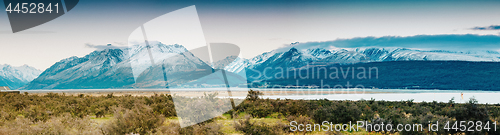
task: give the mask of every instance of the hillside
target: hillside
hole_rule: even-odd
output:
[[[341,85],[344,89],[349,82],[351,88],[357,85],[361,85],[367,88],[396,89],[431,89],[454,90],[481,90],[496,91],[500,90],[500,71],[496,68],[500,66],[499,62],[477,62],[455,61],[391,61],[387,62],[380,62],[362,63],[350,65],[332,65],[324,67],[319,66],[301,70],[285,71],[282,78],[279,73],[271,79],[265,80],[272,85],[283,85],[281,86],[292,85],[295,87],[298,79],[300,86],[307,85],[323,86],[328,85],[333,88],[336,85]],[[300,79],[308,75],[309,79]],[[378,69],[378,79],[377,73],[376,69]]]
[[[25,65],[17,67],[5,64],[4,65],[0,65],[0,86],[7,86],[11,88],[12,89],[16,89],[28,83],[34,79],[39,75],[40,75],[41,71],[32,67]]]

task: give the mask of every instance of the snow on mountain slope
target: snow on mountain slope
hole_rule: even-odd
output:
[[[223,68],[227,71],[234,72],[235,72],[235,73],[243,71],[246,65],[248,65],[248,60],[244,59],[245,58],[236,57],[234,61],[228,65]]]
[[[114,85],[108,82],[115,82],[118,84],[122,85],[131,83],[133,80],[130,69],[130,64],[121,63],[126,57],[121,49],[105,49],[101,51],[95,51],[81,58],[76,57],[72,57],[59,61],[43,72],[40,76],[21,88],[22,89],[60,89],[83,88],[107,88]]]
[[[124,49],[106,49],[93,52],[81,58],[75,57],[71,57],[58,62],[45,71],[36,79],[27,85],[22,89],[85,89],[108,88],[146,88],[144,87],[153,88],[160,87],[164,88],[165,80],[164,75],[166,75],[170,84],[184,83],[192,80],[207,74],[212,73],[212,68],[189,52],[181,45],[166,45],[159,42],[151,42],[151,46],[150,50],[154,60],[154,65],[151,64],[148,48],[143,45],[137,45]]]
[[[400,48],[393,49],[377,48],[367,48],[365,49],[357,49],[356,52],[366,55],[370,61],[398,61],[407,60],[405,61],[414,60],[436,60],[459,61],[491,61],[495,62],[499,61],[500,54],[494,54],[493,52],[489,51],[462,52],[457,52],[441,50],[423,50]],[[486,54],[482,52],[491,52]]]
[[[0,75],[6,77],[14,77],[20,79],[20,80],[28,82],[34,79],[40,75],[41,71],[32,67],[25,65],[17,67],[9,66],[11,65],[3,64],[5,65],[0,65]]]
[[[143,44],[138,44],[140,45],[135,45],[125,50],[129,52],[128,58],[127,58],[129,63],[131,64],[134,76],[134,78],[137,78],[140,74],[141,73],[148,68],[151,67],[151,60],[149,56],[148,48]],[[181,45],[166,45],[159,42],[158,42],[152,41],[154,42],[150,42],[151,46],[150,50],[153,57],[154,62],[157,63],[172,56],[186,52],[187,51],[189,51]]]
[[[258,65],[267,61],[274,61],[285,53],[298,50],[298,55],[312,62],[320,61],[325,62],[335,62],[339,63],[346,62],[365,62],[388,61],[400,61],[407,60],[405,61],[418,60],[438,60],[461,61],[482,61],[486,62],[489,61],[496,62],[500,61],[500,53],[495,51],[480,51],[458,52],[449,51],[441,50],[423,50],[400,48],[337,48],[332,50],[328,50],[323,48],[312,48],[304,49],[300,50],[295,48],[290,48],[290,50],[283,52],[279,52],[273,51],[272,54],[280,56],[278,57],[269,57],[267,53],[257,56],[251,59],[251,61],[259,61],[257,62],[249,62],[250,67],[255,67],[255,65]]]
[[[31,72],[29,67],[20,68],[15,72],[10,66],[0,65],[0,83],[10,78],[19,82],[28,82],[33,79],[30,83],[22,87],[22,89],[74,89],[97,88],[145,88],[143,87],[155,88],[164,87],[168,80],[168,85],[184,85],[185,83],[192,82],[199,78],[210,74],[214,71],[211,66],[207,64],[187,50],[181,45],[166,45],[159,42],[150,42],[151,46],[150,50],[154,60],[154,65],[150,62],[149,52],[145,45],[138,45],[125,49],[106,49],[93,52],[83,57],[71,57],[60,61],[55,64],[38,76],[36,71]],[[214,69],[223,68],[227,71],[235,73],[243,77],[253,77],[257,76],[257,79],[283,71],[275,70],[276,66],[287,70],[292,67],[299,68],[306,66],[316,66],[336,64],[351,64],[361,62],[400,61],[412,61],[416,60],[429,61],[435,61],[439,60],[450,61],[487,61],[500,62],[500,53],[496,51],[469,51],[465,52],[441,50],[424,50],[392,47],[382,48],[369,47],[361,48],[337,48],[333,46],[327,48],[309,47],[300,46],[300,47],[293,46],[278,49],[259,55],[251,59],[245,59],[233,56],[213,63]],[[267,68],[274,68],[264,74],[261,73]],[[20,74],[21,71],[29,73],[27,74]]]
[[[41,74],[41,71],[27,65],[16,67],[5,64],[1,65],[0,66],[0,76],[2,79],[2,81],[0,81],[0,85],[3,86],[8,86],[12,89],[16,89],[25,84],[26,84],[31,81],[37,77]]]
[[[393,47],[379,48],[374,47],[354,48],[337,48],[333,46],[329,48],[320,48],[299,46],[297,47],[291,46],[293,47],[286,47],[267,52],[248,60],[240,58],[240,62],[235,62],[226,68],[227,71],[238,73],[242,67],[263,72],[265,68],[269,67],[273,68],[280,67],[284,68],[289,67],[299,68],[308,65],[318,65],[341,64],[351,64],[361,62],[399,61],[467,61],[490,62],[500,62],[500,53],[496,51],[470,51],[462,52],[458,51],[436,50],[425,50],[402,48]]]

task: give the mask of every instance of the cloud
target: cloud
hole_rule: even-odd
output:
[[[98,45],[87,43],[86,42],[85,47],[90,48],[95,48],[97,50],[112,49],[124,49],[127,47],[125,46],[116,46],[111,44],[103,45]]]
[[[492,26],[482,27],[476,27],[470,29],[474,30],[500,30],[500,25],[490,25]]]
[[[120,46],[127,45],[126,43],[120,42],[113,42],[113,44],[120,45]]]
[[[298,45],[292,46],[298,49],[305,49],[313,47],[318,48],[331,48],[332,46],[340,48],[379,47],[395,47],[408,48],[431,49],[456,50],[495,50],[500,49],[500,36],[496,35],[483,35],[467,34],[463,35],[453,34],[451,35],[420,35],[404,37],[396,36],[372,37],[362,37],[347,39],[339,39],[331,41],[317,42],[313,42],[299,43]],[[286,50],[292,47],[287,47],[279,48],[282,50]]]

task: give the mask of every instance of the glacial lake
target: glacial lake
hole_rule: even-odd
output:
[[[500,104],[500,91],[461,90],[426,90],[404,89],[269,89],[251,88],[254,90],[258,90],[266,94],[262,98],[279,99],[297,99],[312,100],[317,99],[340,100],[351,100],[355,101],[364,99],[367,100],[374,99],[378,101],[382,100],[389,101],[404,101],[412,99],[416,102],[430,102],[434,101],[441,102],[447,102],[453,98],[456,103],[467,103],[473,96],[479,103],[486,104]],[[70,93],[74,92],[81,93],[112,92],[163,92],[168,91],[173,94],[186,93],[190,93],[219,92],[227,92],[227,89],[223,88],[184,88],[182,89],[149,89],[145,90],[129,89],[78,89],[56,90],[20,90],[21,92],[36,93],[46,93],[50,92],[59,93]],[[233,98],[243,99],[245,98],[245,94],[248,89],[242,88],[230,88],[233,93]],[[225,98],[229,98],[228,94],[222,94],[218,97]],[[463,100],[461,95],[463,92]]]
[[[285,99],[283,98],[290,99],[303,99],[307,100],[314,99],[342,100],[351,100],[355,101],[363,99],[368,100],[373,99],[377,100],[394,101],[400,101],[404,100],[404,101],[412,99],[416,102],[430,102],[434,101],[441,102],[447,102],[453,98],[456,103],[464,103],[468,102],[470,98],[474,97],[479,103],[486,104],[484,103],[492,104],[496,104],[500,103],[500,93],[496,92],[492,93],[473,93],[475,92],[468,93],[464,93],[462,100],[461,93],[448,93],[442,92],[440,93],[397,93],[375,94],[346,94],[342,95],[338,94],[326,95],[316,95],[294,96],[264,96],[264,98],[276,99],[278,98]]]

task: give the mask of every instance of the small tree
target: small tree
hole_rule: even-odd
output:
[[[251,90],[250,91],[249,90],[246,98],[251,101],[254,101],[258,99],[260,98],[258,97],[263,95],[263,93],[259,91],[255,91]]]

